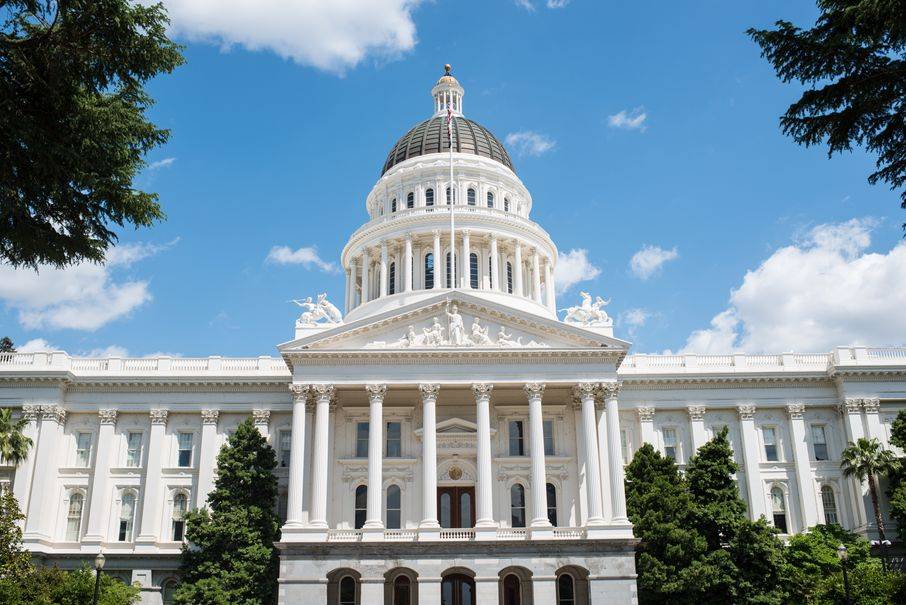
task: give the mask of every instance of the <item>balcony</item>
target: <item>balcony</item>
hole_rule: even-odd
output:
[[[413,529],[388,529],[383,531],[383,542],[412,542],[430,540],[438,540],[444,542],[467,542],[476,540],[476,528],[443,528],[436,532],[429,533],[429,537],[419,538],[419,530]],[[566,540],[579,540],[586,537],[586,530],[582,527],[554,527],[551,536],[551,528],[545,528],[545,539]],[[497,534],[491,540],[506,541],[527,541],[532,539],[530,528],[518,528],[503,527],[490,530]],[[327,531],[327,542],[362,542],[363,530],[349,529],[332,529]]]

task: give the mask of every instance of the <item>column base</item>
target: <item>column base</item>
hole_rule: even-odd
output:
[[[436,526],[424,526],[419,528],[418,533],[418,541],[440,541],[440,528],[439,524]]]
[[[547,539],[553,539],[554,534],[552,525],[549,524],[545,526],[532,526],[530,529],[530,535],[531,539],[538,539],[542,540]]]
[[[384,527],[380,525],[370,527],[366,524],[362,530],[362,542],[377,542],[384,541]]]
[[[484,525],[475,527],[475,541],[489,541],[496,540],[498,527],[495,525]]]
[[[326,542],[328,537],[328,529],[326,528],[286,524],[281,531],[281,542],[291,543],[294,542]]]

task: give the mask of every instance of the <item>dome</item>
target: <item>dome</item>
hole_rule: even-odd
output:
[[[448,136],[445,121],[447,117],[442,115],[433,117],[418,124],[398,140],[388,155],[382,170],[382,175],[395,165],[411,158],[429,154],[449,152]],[[453,139],[455,152],[482,156],[499,162],[515,172],[509,155],[501,142],[485,128],[473,121],[460,116],[453,116]]]

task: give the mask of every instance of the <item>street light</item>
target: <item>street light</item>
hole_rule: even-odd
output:
[[[882,560],[882,570],[887,574],[887,565],[886,561],[887,555],[887,550],[892,544],[890,540],[885,539],[883,540],[872,540],[870,544],[872,548],[880,551],[880,555]]]
[[[850,591],[847,567],[848,554],[846,546],[841,543],[837,549],[837,555],[840,560],[843,574],[845,595],[845,601],[846,605],[851,605]]]
[[[97,605],[99,596],[100,581],[101,575],[105,562],[105,557],[103,552],[99,552],[95,560],[96,579],[94,593],[93,601],[93,605]]]

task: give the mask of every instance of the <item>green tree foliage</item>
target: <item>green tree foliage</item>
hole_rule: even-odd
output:
[[[0,581],[25,577],[31,570],[30,555],[22,546],[22,532],[20,524],[25,519],[11,490],[7,489],[0,489]]]
[[[897,523],[899,541],[906,542],[906,466],[901,458],[899,468],[889,476],[890,481],[888,494],[890,515]],[[906,452],[906,411],[900,411],[891,426],[891,444]]]
[[[188,545],[183,549],[182,582],[176,593],[176,602],[185,605],[268,605],[276,602],[278,557],[273,544],[280,539],[279,523],[274,508],[277,491],[277,481],[273,471],[276,466],[275,452],[255,427],[250,417],[240,425],[220,452],[217,459],[217,478],[214,489],[209,496],[210,511],[206,508],[186,514]]]
[[[10,338],[5,336],[5,337],[0,338],[0,353],[9,353],[16,352],[16,349],[14,343]]]
[[[32,444],[32,440],[23,433],[24,428],[27,423],[26,418],[21,418],[17,420],[13,420],[11,408],[4,408],[0,410],[0,458],[17,465],[27,457],[28,451]]]
[[[818,0],[820,15],[812,28],[802,29],[785,20],[777,21],[775,29],[751,29],[747,32],[758,45],[783,82],[798,81],[807,87],[800,98],[790,106],[780,120],[782,131],[800,144],[808,146],[827,143],[829,156],[851,149],[855,145],[863,146],[877,155],[876,170],[868,177],[869,183],[886,182],[894,190],[906,184],[906,4],[901,0]],[[906,189],[901,194],[902,206],[906,209]]]
[[[875,516],[876,524],[880,539],[886,539],[883,519],[880,508],[877,480],[880,476],[886,476],[896,472],[899,467],[898,461],[894,453],[884,448],[880,442],[876,439],[859,438],[855,443],[850,442],[841,454],[841,468],[845,477],[855,477],[861,481],[867,481]]]
[[[41,263],[63,266],[83,260],[102,262],[108,247],[118,239],[111,226],[147,226],[164,217],[156,196],[133,187],[134,176],[144,166],[143,155],[165,142],[170,134],[146,120],[145,112],[153,102],[142,86],[159,73],[170,72],[183,61],[179,48],[165,36],[168,20],[162,4],[151,5],[124,0],[0,0],[0,258],[13,266],[37,267]]]

